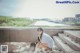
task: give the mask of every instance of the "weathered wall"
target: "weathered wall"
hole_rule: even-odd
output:
[[[28,42],[28,41],[32,42],[36,42],[37,40],[37,36],[38,38],[36,29],[3,29],[1,30],[0,31],[0,42]],[[55,29],[54,30],[52,29],[45,29],[44,31],[48,34],[52,36],[58,33],[59,32],[63,31],[61,30],[56,29],[58,30]]]

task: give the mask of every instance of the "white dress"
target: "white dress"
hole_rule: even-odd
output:
[[[43,33],[41,41],[43,43],[47,43],[49,48],[52,48],[54,46],[54,42],[50,35],[49,35],[45,33]]]
[[[51,37],[51,36],[45,33],[43,33],[42,36],[41,42],[43,43],[47,43],[49,48],[53,48],[54,45],[55,47],[54,41]],[[44,50],[39,48],[38,48],[36,44],[35,52],[33,53],[41,52],[39,51]]]

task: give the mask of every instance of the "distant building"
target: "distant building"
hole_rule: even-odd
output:
[[[75,16],[76,18],[80,18],[80,14],[76,14]]]
[[[74,17],[66,17],[68,18],[64,18],[63,21],[64,22],[76,22],[76,18]]]
[[[75,17],[67,17],[62,20],[62,23],[66,23],[67,24],[80,26],[80,14],[76,14]]]
[[[76,14],[75,16],[76,18],[76,22],[80,22],[80,14]]]

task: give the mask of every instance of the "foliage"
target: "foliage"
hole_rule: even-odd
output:
[[[31,20],[27,18],[16,18],[8,16],[0,16],[0,26],[19,26],[24,27],[25,25],[25,27],[33,23],[34,21]]]

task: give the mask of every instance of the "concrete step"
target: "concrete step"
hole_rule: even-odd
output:
[[[53,36],[53,38],[55,42],[55,43],[61,50],[65,52],[68,52],[75,51],[68,46],[68,45],[63,42],[62,41],[58,36]]]
[[[80,51],[80,45],[77,43],[71,40],[69,37],[65,36],[65,34],[59,34],[61,33],[58,34],[61,39],[62,39],[64,43],[66,43],[73,49],[77,51]]]
[[[65,29],[64,34],[68,36],[77,43],[79,43],[80,45],[80,31],[74,31],[70,30],[66,30]]]
[[[75,31],[69,30],[65,30],[64,33],[68,34],[66,35],[71,35],[76,37],[79,38],[80,38],[80,31]]]

